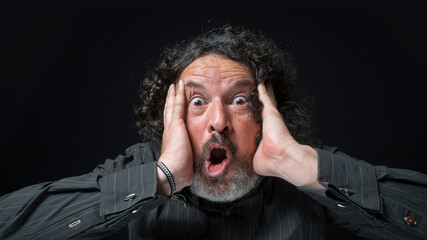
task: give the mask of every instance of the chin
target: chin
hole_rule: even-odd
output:
[[[198,169],[195,171],[193,184],[190,186],[190,190],[194,195],[207,200],[214,202],[231,202],[236,200],[242,198],[254,189],[256,188],[261,178],[260,176],[253,171],[253,169],[249,170],[242,167],[237,167],[234,172],[233,176],[227,176],[227,173],[222,176],[216,177],[210,177],[200,169]]]
[[[241,155],[236,147],[226,134],[212,134],[211,138],[203,145],[200,155],[198,161],[194,161],[194,181],[190,188],[191,191],[194,195],[213,202],[230,202],[243,197],[256,188],[261,177],[255,173],[252,162],[253,154],[247,155]]]

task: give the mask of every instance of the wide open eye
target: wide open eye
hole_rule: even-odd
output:
[[[248,100],[244,97],[243,96],[239,96],[233,99],[233,104],[239,105],[243,105],[243,104],[247,103]]]
[[[194,97],[196,98],[191,99],[190,104],[191,104],[195,106],[201,106],[205,104],[205,100],[204,99],[199,97]]]

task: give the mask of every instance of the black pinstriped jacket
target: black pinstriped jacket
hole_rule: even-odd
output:
[[[98,239],[128,225],[130,239],[324,239],[325,221],[331,221],[347,228],[359,235],[371,239],[427,239],[427,176],[413,171],[374,166],[346,155],[335,148],[324,147],[317,149],[319,161],[318,182],[328,188],[324,190],[297,188],[278,178],[264,177],[256,189],[245,197],[228,204],[218,204],[196,198],[185,188],[181,193],[185,198],[185,202],[170,199],[156,194],[156,162],[160,153],[150,144],[137,144],[127,149],[124,155],[120,155],[114,160],[109,159],[88,174],[30,186],[0,197],[0,239]]]

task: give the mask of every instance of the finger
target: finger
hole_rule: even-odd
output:
[[[174,84],[171,84],[168,90],[165,106],[164,111],[164,125],[165,127],[170,123],[172,116],[173,107],[175,98],[175,88]]]
[[[274,107],[274,104],[269,94],[266,89],[264,82],[262,82],[258,84],[258,87],[259,99],[263,104],[264,108],[269,107]]]
[[[179,80],[179,81],[176,92],[175,99],[173,105],[172,121],[173,121],[184,118],[185,106],[186,99],[185,98],[184,84],[182,80]]]

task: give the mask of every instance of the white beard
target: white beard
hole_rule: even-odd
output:
[[[192,193],[197,196],[214,202],[231,202],[244,196],[256,187],[261,178],[258,174],[255,173],[252,166],[252,162],[249,163],[244,157],[239,159],[233,159],[226,172],[223,176],[212,178],[203,174],[203,164],[200,164],[199,167],[195,168],[194,181],[190,188]],[[226,175],[229,170],[234,170],[234,176],[227,178]]]

